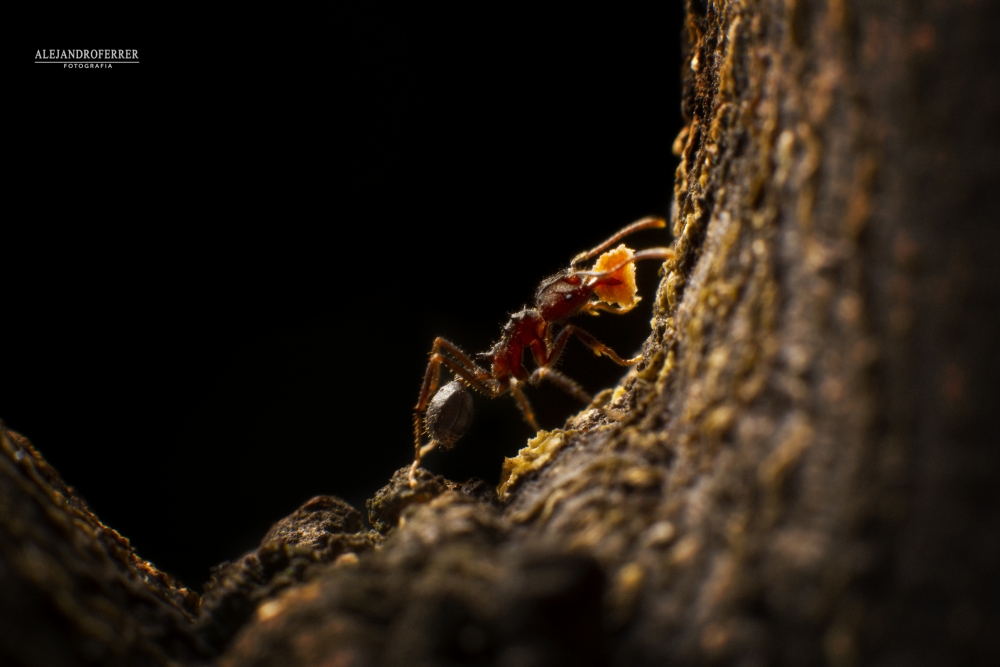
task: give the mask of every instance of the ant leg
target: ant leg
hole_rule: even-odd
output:
[[[514,396],[522,412],[525,419],[535,431],[541,430],[536,420],[532,409],[527,399],[516,383],[513,380],[510,386],[510,391]]]
[[[603,311],[615,314],[624,314],[629,312],[643,299],[637,296],[632,303],[625,307],[619,306],[615,306],[602,302],[589,302],[584,307],[583,312],[596,316],[600,314],[597,311]]]
[[[419,443],[420,425],[420,416],[417,412],[415,415],[415,427],[417,435],[415,457],[414,461],[411,465],[408,477],[408,481],[411,488],[417,485],[416,476],[416,471],[422,458],[438,446],[438,441],[432,440],[427,444],[421,447]]]
[[[598,246],[588,251],[578,254],[571,262],[570,266],[572,267],[579,263],[598,255],[612,246],[626,236],[638,231],[651,228],[661,228],[666,226],[666,220],[656,217],[646,217],[627,226],[622,229]]]
[[[411,487],[416,485],[415,473],[421,458],[437,446],[437,442],[433,441],[421,447],[422,417],[433,394],[440,382],[440,365],[444,364],[471,386],[489,396],[494,397],[501,393],[498,387],[490,383],[492,379],[486,371],[478,367],[456,346],[445,339],[438,337],[433,344],[431,357],[426,370],[418,402],[414,409],[414,426],[415,458],[410,470],[409,481]],[[438,352],[443,348],[458,358],[458,362]]]
[[[432,355],[426,370],[424,379],[422,383],[417,405],[414,407],[414,411],[421,412],[425,409],[430,396],[438,387],[440,380],[440,355],[435,352]]]
[[[597,340],[594,336],[582,329],[571,324],[567,324],[558,334],[553,344],[548,363],[554,363],[562,351],[568,338],[572,335],[576,335],[582,342],[599,356],[603,355],[622,366],[633,366],[642,359],[642,354],[630,359],[623,359],[610,348]]]
[[[420,442],[421,436],[421,412],[414,412],[414,419],[415,443],[415,456],[409,472],[408,479],[411,488],[417,485],[416,476],[416,472],[422,457],[431,451],[437,446],[437,442],[433,440],[422,447]]]
[[[551,355],[540,338],[531,341],[530,348],[533,358],[537,365],[536,369],[526,381],[530,384],[536,385],[543,379],[548,379],[561,389],[582,402],[589,403],[591,398],[578,383],[552,368],[552,366],[560,355],[566,339],[557,342]]]
[[[465,354],[450,342],[440,337],[435,340],[417,404],[414,408],[415,414],[415,436],[416,448],[420,448],[420,415],[425,411],[432,395],[439,385],[440,381],[440,364],[445,364],[452,372],[461,377],[472,387],[491,397],[495,397],[502,393],[497,385],[495,386],[489,373],[475,365]],[[453,353],[459,358],[459,363],[438,352],[441,347]]]
[[[452,354],[457,359],[460,364],[469,369],[475,369],[477,377],[484,378],[489,375],[485,370],[481,369],[473,362],[471,358],[467,355],[457,346],[446,339],[439,337],[435,338],[435,345],[431,352],[436,352],[441,348],[443,348]]]
[[[414,409],[416,422],[415,426],[418,447],[420,430],[419,417],[426,409],[431,397],[432,392],[438,388],[440,377],[440,365],[444,364],[457,376],[461,377],[469,386],[492,398],[499,396],[503,391],[487,372],[476,366],[466,367],[452,359],[439,353],[435,352],[430,359],[419,399]]]
[[[419,400],[415,410],[421,412],[425,409],[429,400],[438,386],[440,378],[440,363],[446,363],[454,371],[459,374],[473,386],[487,395],[495,396],[499,393],[484,389],[482,385],[490,380],[490,374],[476,365],[471,359],[454,344],[441,337],[437,337],[432,345],[431,358],[427,368],[422,386]],[[458,363],[466,373],[459,373],[453,365],[453,361],[439,352],[442,348],[448,351],[458,359]]]
[[[623,359],[610,348],[601,343],[592,335],[584,330],[573,325],[567,325],[566,329],[568,329],[574,334],[586,345],[594,351],[598,356],[603,355],[622,366],[631,366],[637,364],[642,358],[641,354],[629,359]]]
[[[473,366],[471,370],[462,366],[457,362],[443,355],[438,354],[431,358],[436,359],[438,363],[443,363],[456,375],[460,377],[471,387],[491,398],[498,396],[504,392],[486,372],[477,367]]]
[[[541,366],[534,371],[529,379],[529,383],[535,384],[544,379],[549,381],[576,399],[586,404],[591,403],[592,397],[575,381],[556,370],[546,366]]]

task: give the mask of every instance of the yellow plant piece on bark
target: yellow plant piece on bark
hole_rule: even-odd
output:
[[[502,501],[507,499],[511,490],[515,487],[530,473],[544,468],[565,442],[565,435],[574,431],[563,431],[558,429],[551,431],[540,430],[536,437],[529,440],[526,447],[521,449],[515,458],[505,458],[501,477],[502,481],[497,490]]]
[[[619,285],[604,285],[596,288],[595,293],[600,301],[626,308],[633,306],[638,300],[635,279],[635,263],[630,263],[613,273],[611,277],[620,281]],[[622,244],[616,248],[602,254],[595,263],[593,271],[604,271],[610,269],[634,256],[633,250]]]

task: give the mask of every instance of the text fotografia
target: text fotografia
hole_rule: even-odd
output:
[[[61,64],[65,68],[111,68],[117,64],[138,64],[137,49],[72,49],[66,50],[50,49],[48,50],[37,50],[35,58],[35,64]]]

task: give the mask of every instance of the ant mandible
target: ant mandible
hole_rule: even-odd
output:
[[[489,361],[489,370],[482,368],[454,344],[441,337],[435,338],[414,415],[415,459],[410,469],[409,484],[416,486],[416,471],[422,457],[439,445],[449,450],[467,430],[472,421],[472,399],[465,390],[466,385],[492,398],[511,392],[529,425],[537,431],[539,427],[520,385],[547,380],[586,404],[592,399],[577,383],[553,368],[568,340],[573,334],[599,356],[604,355],[622,367],[639,363],[641,355],[626,360],[578,326],[567,324],[553,336],[554,327],[571,317],[583,313],[598,315],[600,311],[622,314],[631,311],[638,301],[634,280],[634,263],[643,260],[672,258],[675,254],[668,248],[655,248],[634,252],[624,246],[605,252],[624,237],[640,230],[665,227],[666,223],[662,218],[648,217],[626,226],[600,245],[573,258],[568,268],[543,280],[535,292],[535,308],[526,308],[512,315],[502,331],[501,338],[489,352],[478,354],[477,358]],[[457,379],[438,389],[442,364],[451,370]],[[523,364],[523,352],[528,349],[537,366],[530,374]],[[592,270],[580,270],[578,265],[600,254]],[[421,420],[431,440],[428,444],[421,446]]]

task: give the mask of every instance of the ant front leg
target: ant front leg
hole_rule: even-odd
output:
[[[630,305],[624,306],[611,305],[603,302],[589,302],[583,308],[582,312],[594,316],[600,315],[598,311],[602,311],[620,315],[625,314],[634,309],[642,299],[637,296]]]
[[[571,335],[575,335],[598,356],[605,356],[621,366],[632,366],[642,360],[642,354],[630,359],[623,359],[609,347],[598,341],[594,336],[582,329],[571,324],[567,324],[556,337],[549,355],[548,364],[553,364],[561,354],[566,343]]]

